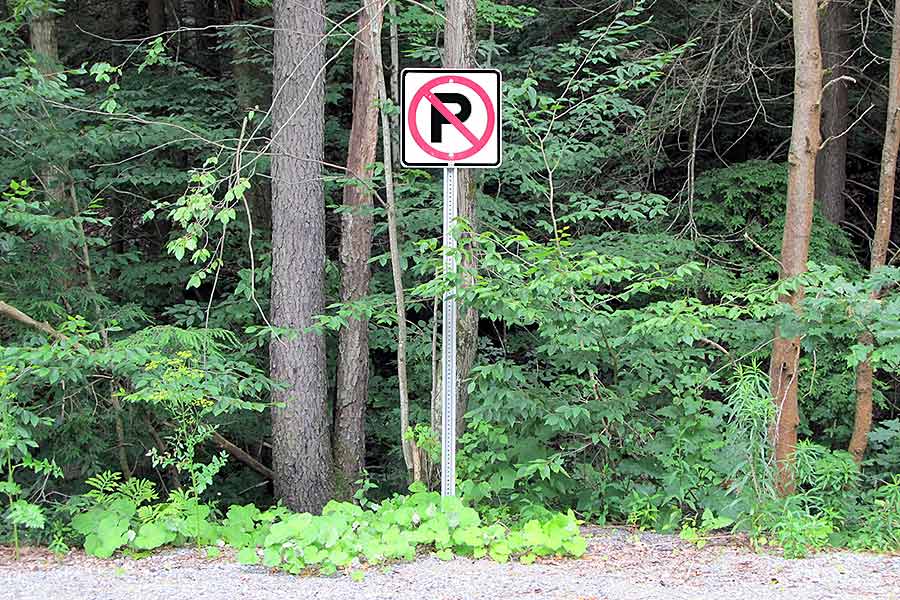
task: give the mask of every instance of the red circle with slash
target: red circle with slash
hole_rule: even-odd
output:
[[[471,157],[486,146],[494,131],[495,119],[494,108],[489,96],[482,87],[470,79],[459,75],[448,75],[438,77],[427,82],[418,90],[411,100],[408,112],[408,120],[411,135],[420,148],[433,157],[450,162],[461,160]],[[483,103],[487,111],[487,125],[484,133],[479,137],[470,131],[432,92],[435,87],[447,83],[457,83],[463,85],[476,93]],[[428,144],[419,131],[416,119],[416,113],[419,105],[423,99],[427,100],[439,113],[471,143],[472,147],[462,152],[447,153],[437,149]]]

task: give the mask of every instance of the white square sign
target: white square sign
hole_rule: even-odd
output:
[[[492,69],[405,69],[402,73],[401,96],[401,163],[408,167],[438,167],[451,165],[468,168],[495,168],[501,164],[501,73]]]

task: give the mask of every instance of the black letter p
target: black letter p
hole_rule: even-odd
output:
[[[455,104],[460,107],[459,112],[453,114],[462,122],[465,122],[471,114],[471,103],[464,94],[452,93],[435,93],[434,96],[444,104]],[[442,140],[442,126],[451,124],[433,105],[431,108],[431,141],[439,144]]]

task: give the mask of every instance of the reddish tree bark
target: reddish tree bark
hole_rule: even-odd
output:
[[[348,492],[359,477],[364,466],[365,446],[364,426],[369,374],[368,318],[351,318],[346,326],[340,330],[337,372],[337,389],[334,422],[334,443],[335,465],[339,487]],[[347,175],[362,181],[370,180],[378,140],[377,71],[381,66],[376,63],[371,40],[380,38],[382,11],[376,8],[372,24],[369,11],[362,9],[358,19],[358,36],[354,45],[353,68],[353,114],[348,148]],[[371,192],[359,183],[348,183],[343,190],[344,212],[341,217],[340,261],[341,265],[341,302],[358,302],[368,294],[371,276],[370,265],[373,223]]]
[[[795,58],[794,101],[790,150],[786,214],[781,253],[781,279],[792,278],[806,271],[815,195],[815,163],[821,139],[820,128],[820,101],[822,90],[822,65],[816,0],[793,0],[793,33]],[[771,429],[777,470],[776,486],[781,495],[791,494],[794,489],[793,457],[797,441],[797,426],[799,422],[798,391],[800,341],[798,337],[786,338],[776,329],[770,365],[770,387],[776,407],[776,421]],[[791,305],[795,310],[804,293],[802,289],[781,298],[781,302]]]
[[[891,232],[898,149],[900,145],[900,1],[895,2],[891,57],[889,71],[889,90],[884,142],[882,152],[875,234],[873,240],[870,267],[873,271],[885,265]],[[873,417],[873,393],[874,371],[868,357],[856,367],[856,404],[853,430],[848,450],[857,462],[861,462],[864,456]],[[869,346],[874,344],[874,336],[868,332],[860,336],[860,343]],[[880,294],[875,292],[872,299],[877,301]]]

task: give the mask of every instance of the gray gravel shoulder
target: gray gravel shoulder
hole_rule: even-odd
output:
[[[801,560],[787,560],[773,553],[755,553],[733,537],[698,549],[672,536],[633,533],[622,528],[586,529],[590,541],[588,553],[581,560],[550,560],[527,566],[457,558],[446,562],[428,555],[412,562],[365,570],[365,578],[358,582],[345,575],[330,577],[298,577],[220,559],[207,561],[196,550],[184,549],[164,552],[142,560],[123,558],[101,561],[76,552],[60,561],[42,551],[26,552],[24,560],[12,564],[8,548],[0,553],[0,598],[7,600],[273,600],[283,598],[325,600],[500,600],[515,599],[580,600],[855,600],[859,599],[900,600],[900,557],[844,552],[826,552]]]

